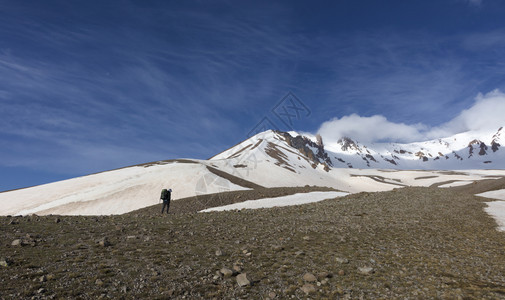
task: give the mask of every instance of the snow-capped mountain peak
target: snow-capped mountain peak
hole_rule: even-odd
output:
[[[238,158],[244,155],[265,156],[276,161],[276,164],[292,170],[296,170],[293,165],[298,163],[289,160],[288,152],[299,156],[294,160],[304,159],[314,168],[321,164],[323,169],[336,168],[379,168],[402,169],[466,169],[499,168],[505,167],[505,151],[500,151],[503,127],[495,131],[466,132],[449,137],[420,142],[404,144],[398,143],[375,143],[367,145],[348,137],[343,137],[334,142],[323,142],[323,138],[307,137],[294,132],[267,131],[259,134],[216,156],[212,159],[233,158]],[[256,150],[252,154],[251,150]]]

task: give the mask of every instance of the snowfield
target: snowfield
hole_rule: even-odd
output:
[[[476,195],[479,196],[493,199],[504,200],[502,201],[495,201],[485,203],[489,206],[484,210],[493,217],[499,225],[498,229],[505,232],[505,189],[501,189],[503,190],[498,190],[481,193]]]
[[[496,201],[492,202],[487,202],[488,207],[485,208],[485,211],[493,217],[496,221],[498,225],[498,230],[503,231],[505,231],[505,201]]]
[[[266,208],[288,206],[299,205],[309,203],[318,202],[324,200],[348,195],[348,193],[340,192],[312,192],[308,193],[299,193],[292,195],[270,198],[265,198],[257,200],[248,200],[243,202],[217,207],[206,209],[199,212],[225,211],[230,210],[251,209]]]
[[[172,162],[165,164],[146,166],[136,166],[72,179],[34,187],[4,193],[0,193],[0,215],[21,215],[34,214],[45,215],[50,214],[73,215],[102,215],[121,214],[159,203],[161,188],[173,188],[172,200],[203,194],[222,192],[224,190],[243,190],[248,189],[230,182],[208,171],[206,166],[195,161],[191,163]]]
[[[500,148],[502,128],[495,132],[470,132],[443,139],[411,144],[385,144],[365,146],[351,140],[330,143],[328,152],[314,137],[297,136],[297,132],[283,133],[269,130],[258,134],[220,153],[208,160],[181,159],[143,164],[34,187],[0,193],[0,215],[56,214],[67,215],[102,215],[121,214],[159,203],[160,191],[164,188],[173,188],[173,200],[205,194],[242,190],[259,187],[273,187],[326,186],[348,193],[387,191],[407,186],[427,186],[439,185],[446,187],[462,185],[485,179],[505,177],[505,151]],[[298,204],[299,197],[312,201],[320,201],[316,193],[283,200],[267,198],[253,205],[266,205],[271,202]],[[495,169],[482,169],[483,165]],[[452,167],[441,171],[440,167]],[[433,169],[425,171],[422,167]],[[395,161],[396,165],[387,160]]]

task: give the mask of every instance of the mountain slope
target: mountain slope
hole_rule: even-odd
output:
[[[502,129],[492,133],[467,133],[448,138],[421,143],[405,144],[386,144],[364,145],[349,138],[343,139],[333,144],[324,145],[322,140],[312,136],[306,137],[293,132],[264,131],[207,160],[182,160],[162,161],[133,166],[20,190],[0,193],[0,215],[36,214],[95,215],[121,214],[158,203],[160,190],[167,187],[173,188],[173,200],[205,194],[269,187],[324,186],[350,193],[384,191],[406,186],[427,186],[444,184],[459,185],[487,178],[505,176],[504,170],[482,170],[483,167],[503,169],[505,164]],[[472,169],[461,172],[447,172],[440,169]],[[436,156],[437,151],[443,155]],[[423,171],[418,169],[435,169]]]
[[[200,194],[216,193],[225,190],[243,190],[248,188],[233,183],[226,179],[211,172],[206,165],[196,160],[177,160],[158,162],[136,166],[90,175],[54,183],[8,192],[0,193],[1,215],[29,214],[34,213],[43,215],[48,214],[82,215],[121,214],[158,203],[161,189],[167,187],[176,187],[174,199],[188,197]]]

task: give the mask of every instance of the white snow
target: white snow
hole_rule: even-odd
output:
[[[467,185],[472,183],[474,181],[456,181],[454,182],[445,184],[438,186],[441,188],[445,188],[461,186]]]
[[[135,166],[72,179],[20,190],[0,193],[0,215],[36,214],[95,215],[121,214],[158,203],[161,188],[173,188],[173,200],[192,196],[226,191],[247,189],[209,171],[208,166],[265,187],[289,187],[311,185],[331,187],[349,193],[386,191],[403,186],[429,186],[438,183],[451,181],[455,182],[444,186],[454,186],[494,177],[505,176],[505,170],[482,170],[482,159],[492,159],[494,163],[485,165],[496,168],[503,168],[505,160],[505,148],[494,153],[488,148],[489,157],[483,156],[476,159],[473,163],[466,158],[460,164],[458,169],[475,165],[475,169],[461,171],[425,170],[405,170],[405,168],[422,165],[430,168],[435,161],[431,160],[425,164],[416,159],[411,165],[394,166],[389,163],[376,163],[370,160],[371,168],[360,169],[355,167],[366,163],[358,153],[347,154],[346,160],[351,159],[355,168],[349,168],[340,162],[336,165],[344,168],[333,167],[327,172],[320,163],[316,165],[309,158],[288,144],[282,135],[270,130],[254,136],[219,154],[208,160],[194,160],[161,162],[148,166]],[[448,151],[468,144],[468,139],[476,137],[484,141],[489,146],[488,136],[483,136],[473,133],[466,133],[449,138],[414,144],[379,144],[373,145],[377,151],[365,148],[360,144],[362,154],[368,151],[379,161],[380,153],[391,156],[395,149],[413,152],[415,147],[423,147],[428,154],[449,147]],[[443,166],[458,168],[459,160],[444,158]],[[401,157],[410,155],[394,153]],[[468,148],[464,149],[468,157]],[[386,169],[394,167],[400,170]]]
[[[340,192],[311,192],[307,193],[299,193],[292,195],[285,196],[272,198],[265,198],[257,200],[248,200],[243,202],[217,207],[206,209],[199,212],[225,211],[230,210],[267,208],[287,206],[298,205],[309,203],[318,202],[324,200],[348,195],[348,193]]]
[[[0,193],[0,215],[20,215],[35,214],[44,215],[51,214],[74,215],[100,215],[121,214],[159,203],[160,192],[162,188],[173,188],[172,196],[174,200],[197,195],[233,190],[245,190],[246,188],[237,185],[208,171],[205,165],[197,161],[193,163],[181,163],[175,162],[147,167],[136,166],[72,179],[30,188],[3,193]]]
[[[493,217],[496,221],[498,225],[498,230],[505,231],[505,188],[500,190],[490,191],[478,194],[476,195],[479,196],[493,199],[504,200],[504,201],[499,201],[487,202],[488,207],[485,208],[485,211]]]
[[[500,189],[502,190],[498,190],[490,191],[478,194],[476,195],[479,196],[493,199],[504,200],[505,202],[505,189]]]
[[[503,231],[505,231],[505,201],[495,201],[493,202],[487,202],[488,208],[487,206],[484,210],[494,218],[498,225],[498,230]]]

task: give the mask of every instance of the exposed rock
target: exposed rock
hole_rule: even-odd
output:
[[[219,249],[215,251],[215,255],[218,256],[223,256],[223,254],[222,250]]]
[[[314,285],[312,284],[305,284],[300,288],[305,294],[309,295],[308,294],[316,292],[316,289]]]
[[[500,146],[502,146],[499,143],[494,140],[493,140],[491,144],[491,148],[493,152],[494,152],[498,151]]]
[[[7,258],[1,258],[0,261],[0,266],[6,267],[10,266],[12,262]]]
[[[223,277],[227,278],[232,276],[233,275],[233,271],[227,268],[222,268],[220,271],[220,272],[223,276]]]
[[[346,258],[337,257],[335,260],[339,263],[344,264],[348,264],[349,262],[350,261]]]
[[[358,270],[361,274],[368,275],[374,273],[374,269],[371,267],[359,267]]]
[[[303,275],[303,280],[307,282],[316,282],[317,280],[316,276],[314,276],[314,275],[310,273],[307,273]]]
[[[112,245],[111,244],[107,237],[104,237],[98,241],[98,244],[103,247],[107,247]]]
[[[239,273],[243,270],[242,269],[239,265],[235,264],[232,268],[234,272]]]
[[[272,249],[277,252],[284,250],[284,247],[280,245],[275,245],[271,247],[273,248]]]
[[[482,144],[481,142],[480,147],[479,155],[485,155],[487,154],[486,150],[489,148],[483,143]]]
[[[242,274],[237,275],[236,279],[239,286],[243,287],[245,286],[249,286],[251,283],[247,277],[246,273],[242,273]]]
[[[327,272],[321,272],[317,274],[317,278],[320,282],[321,281],[325,279],[333,277],[332,276],[332,274]]]
[[[341,148],[343,151],[354,150],[360,151],[360,150],[356,143],[351,139],[347,137],[344,137],[340,139],[336,142],[342,145]]]
[[[396,161],[392,159],[384,158],[384,160],[394,165],[397,165]]]

